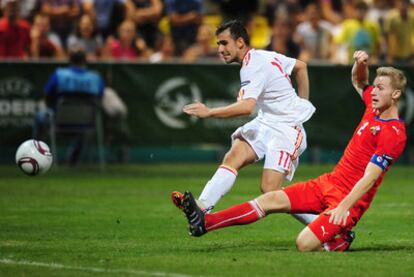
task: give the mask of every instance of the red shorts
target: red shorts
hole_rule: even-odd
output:
[[[337,225],[328,222],[330,215],[325,215],[324,211],[333,209],[345,198],[346,194],[337,188],[331,181],[328,174],[325,174],[315,179],[305,182],[300,182],[285,188],[284,191],[287,195],[290,201],[291,207],[291,213],[310,213],[319,214],[321,215],[308,225],[311,230],[318,238],[323,243],[329,241],[339,234],[351,229],[358,221],[361,215],[357,209],[352,208],[347,219],[346,225]]]

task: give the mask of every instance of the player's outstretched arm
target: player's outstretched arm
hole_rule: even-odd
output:
[[[305,99],[309,100],[309,80],[307,68],[307,64],[305,62],[298,60],[297,59],[294,67],[295,77],[297,83],[298,89],[298,96]]]
[[[364,176],[360,179],[349,193],[338,205],[335,209],[326,212],[326,214],[331,215],[329,221],[331,223],[339,225],[345,225],[347,218],[349,214],[349,209],[353,207],[361,198],[361,197],[371,189],[375,182],[384,170],[376,164],[369,162],[365,170]]]
[[[357,92],[359,93],[361,97],[364,89],[368,84],[368,79],[369,75],[368,68],[368,58],[369,58],[368,54],[364,51],[355,51],[353,57],[355,62],[354,63],[352,70],[352,83]]]
[[[250,115],[254,111],[256,104],[256,100],[252,98],[247,98],[249,99],[244,99],[237,102],[224,107],[210,108],[204,104],[199,102],[194,103],[184,106],[183,111],[187,114],[196,116],[200,118],[214,117],[221,118],[226,118],[246,115]]]

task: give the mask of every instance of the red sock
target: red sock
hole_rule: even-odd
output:
[[[246,202],[241,204],[240,204],[218,212],[210,214],[206,214],[205,221],[205,228],[209,231],[233,225],[239,225],[248,224],[256,221],[265,215],[257,206],[256,203]]]

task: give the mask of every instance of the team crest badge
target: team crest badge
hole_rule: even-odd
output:
[[[373,126],[370,128],[370,132],[374,135],[376,135],[380,130],[380,126]]]

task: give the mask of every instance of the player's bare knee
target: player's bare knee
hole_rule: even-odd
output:
[[[299,235],[296,240],[296,246],[298,250],[298,251],[303,252],[307,252],[314,251],[314,246],[307,240],[303,238]]]
[[[285,212],[289,210],[290,208],[290,204],[283,194],[285,194],[280,190],[278,191],[271,191],[264,194],[257,198],[257,201],[266,214],[278,212]]]
[[[296,240],[296,246],[299,251],[302,252],[317,251],[321,249],[321,244],[319,240],[310,229],[309,227],[305,227],[302,231],[298,236]]]

